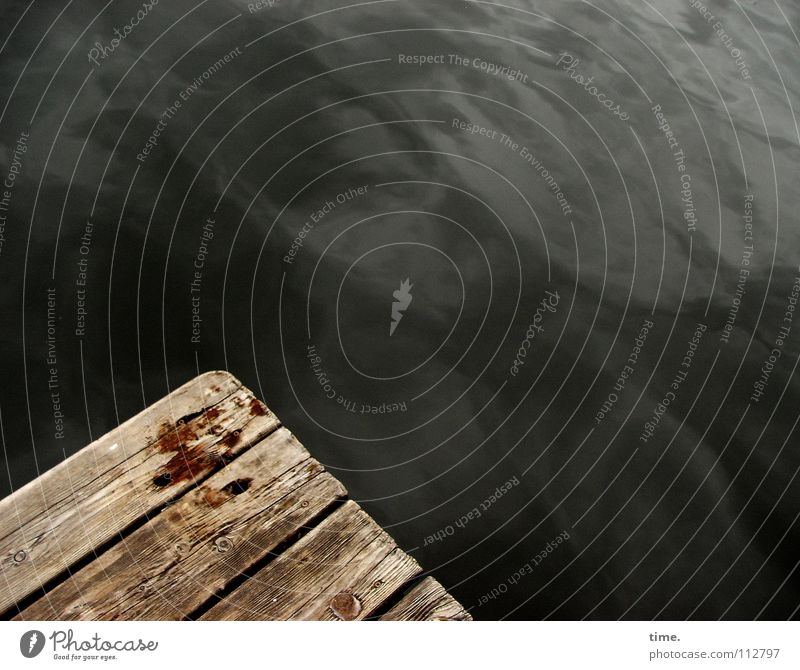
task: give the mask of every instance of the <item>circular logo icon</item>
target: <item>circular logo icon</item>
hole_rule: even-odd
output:
[[[45,638],[42,632],[37,630],[32,630],[23,634],[20,640],[20,650],[23,656],[27,658],[32,658],[38,655],[43,650],[45,643]]]

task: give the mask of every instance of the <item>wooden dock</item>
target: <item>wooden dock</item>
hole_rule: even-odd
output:
[[[342,484],[325,470],[254,394],[227,372],[209,372],[194,379],[0,502],[0,611],[3,619],[32,620],[361,620],[470,620],[469,614],[403,550],[348,495]]]

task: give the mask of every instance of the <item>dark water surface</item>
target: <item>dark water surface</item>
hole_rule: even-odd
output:
[[[6,471],[0,493],[7,494],[201,371],[227,368],[255,391],[393,536],[480,618],[790,618],[800,606],[798,384],[800,265],[798,180],[800,11],[792,0],[639,0],[468,2],[417,0],[270,2],[163,0],[145,11],[141,2],[5,2],[2,7],[0,156],[6,188],[0,207],[1,423]]]

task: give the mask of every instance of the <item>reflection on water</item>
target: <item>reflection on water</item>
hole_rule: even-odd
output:
[[[156,4],[136,25],[125,27],[138,6],[82,8],[8,2],[4,7],[2,155],[7,188],[0,204],[4,387],[0,395],[9,492],[203,369],[226,368],[252,387],[366,508],[479,618],[789,617],[796,612],[796,425],[798,331],[794,310],[800,286],[794,177],[798,151],[797,9],[788,2],[435,2],[386,0],[363,3],[222,2]]]

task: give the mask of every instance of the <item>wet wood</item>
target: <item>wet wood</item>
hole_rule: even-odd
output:
[[[346,491],[255,396],[228,372],[211,372],[196,378],[0,502],[0,614],[22,620],[203,619],[365,619],[387,610],[422,569],[354,501],[343,502]],[[435,582],[438,589],[413,590],[385,615],[407,613],[406,618],[458,618],[463,609]],[[415,592],[410,604],[395,612]]]
[[[464,621],[473,619],[467,611],[449,594],[439,582],[431,577],[427,577],[407,593],[402,600],[381,617],[381,620],[402,621],[436,620],[443,621]]]

